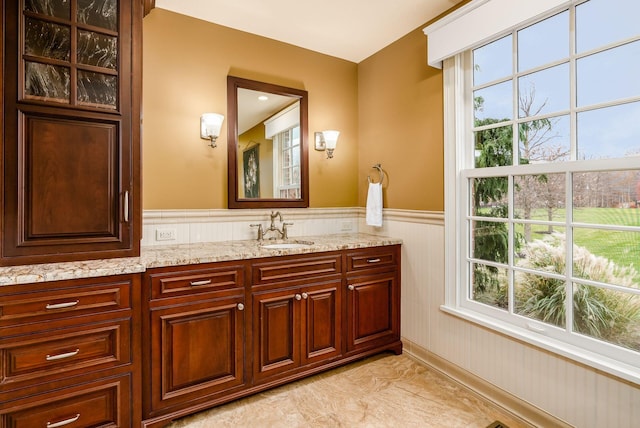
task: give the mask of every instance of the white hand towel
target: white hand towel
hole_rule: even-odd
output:
[[[383,216],[382,212],[383,208],[382,191],[382,183],[378,182],[379,183],[369,183],[366,211],[366,225],[381,227]]]

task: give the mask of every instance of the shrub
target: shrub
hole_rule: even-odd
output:
[[[631,295],[600,287],[576,285],[573,304],[573,324],[574,331],[621,345],[640,350],[640,301],[634,301]],[[556,325],[561,327],[565,327],[565,284],[563,280],[525,273],[519,273],[516,291],[516,313]],[[631,267],[621,267],[606,258],[594,255],[585,248],[573,245],[574,277],[633,288],[638,288],[637,280],[638,272]],[[565,272],[565,250],[566,242],[564,234],[556,233],[543,240],[536,240],[523,248],[524,256],[520,266],[540,271],[553,272]]]

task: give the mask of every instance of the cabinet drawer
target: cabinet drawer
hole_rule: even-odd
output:
[[[54,427],[82,428],[87,427],[131,427],[130,406],[131,397],[129,376],[124,376],[118,379],[109,379],[77,387],[60,390],[38,397],[34,401],[33,397],[15,402],[11,407],[0,410],[0,426],[13,428]]]
[[[90,370],[111,367],[131,362],[130,320],[126,319],[110,323],[72,328],[39,333],[0,341],[0,352],[2,367],[0,391],[10,389],[27,384],[42,382],[49,382],[75,374],[83,374]]]
[[[382,246],[363,250],[348,252],[346,256],[347,270],[349,272],[373,269],[397,267],[399,263],[399,254],[397,246]]]
[[[268,283],[292,281],[298,281],[320,277],[341,274],[342,269],[341,258],[340,254],[331,254],[327,255],[309,255],[301,257],[284,257],[277,260],[261,262],[257,262],[252,265],[252,286]]]
[[[103,281],[93,279],[92,281],[84,280],[65,281],[37,284],[1,287],[0,292],[0,327],[15,326],[23,324],[38,322],[47,322],[70,317],[80,317],[80,322],[86,322],[84,315],[92,315],[112,311],[131,308],[131,295],[132,281],[130,277],[125,277]]]
[[[244,287],[244,265],[240,264],[227,265],[219,264],[215,267],[194,269],[186,267],[176,270],[175,267],[167,269],[159,269],[153,270],[146,276],[150,279],[151,285],[151,299],[159,298],[174,297],[197,294],[212,292],[222,292],[231,290],[235,293],[236,289]]]

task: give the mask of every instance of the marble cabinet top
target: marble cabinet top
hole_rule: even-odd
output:
[[[257,240],[214,242],[163,246],[142,247],[140,257],[93,260],[72,262],[0,267],[0,286],[104,276],[124,274],[139,273],[151,268],[269,257],[381,246],[401,244],[399,239],[359,233],[290,238],[287,242],[313,242],[311,246],[299,248],[273,249],[263,248]],[[264,244],[286,241],[268,241]]]

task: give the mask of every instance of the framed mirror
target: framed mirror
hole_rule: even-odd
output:
[[[308,144],[307,140],[308,130],[308,96],[306,91],[232,76],[227,77],[228,120],[228,208],[265,208],[308,207],[309,203]]]

